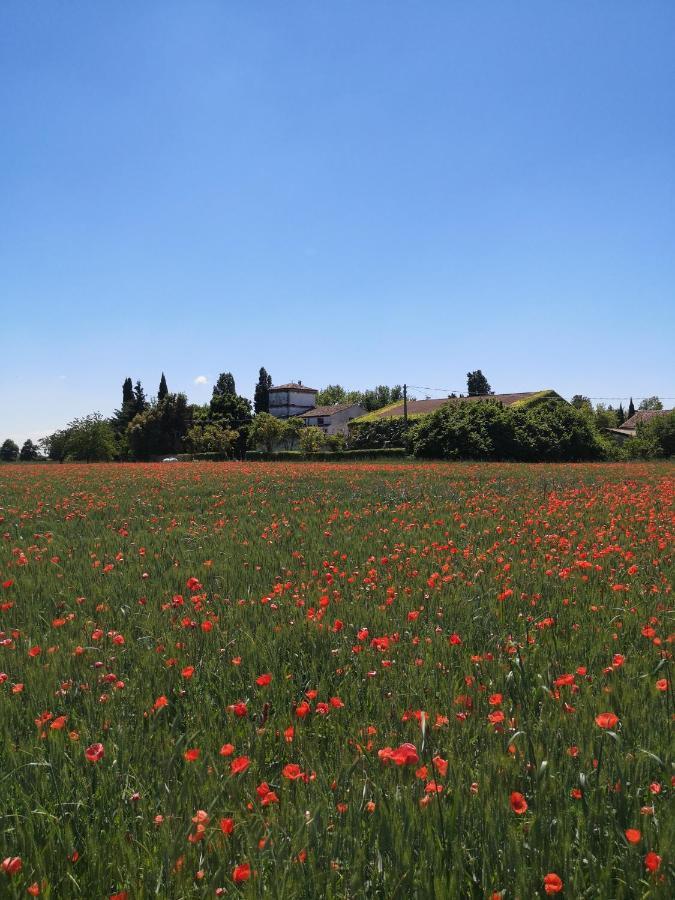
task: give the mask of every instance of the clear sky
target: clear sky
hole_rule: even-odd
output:
[[[666,0],[376,2],[249,2],[99,2],[2,0],[0,15],[0,438],[36,438],[93,409],[108,415],[120,402],[122,381],[128,374],[154,395],[163,369],[171,390],[184,390],[192,401],[207,401],[219,371],[233,371],[239,391],[251,397],[260,365],[279,383],[298,379],[317,388],[336,381],[352,389],[393,382],[462,390],[468,369],[482,368],[496,392],[553,388],[568,397],[577,392],[600,398],[675,394],[675,2]]]

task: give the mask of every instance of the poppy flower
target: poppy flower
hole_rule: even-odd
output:
[[[104,755],[104,747],[102,743],[98,742],[92,744],[85,749],[85,756],[88,761],[92,763],[96,763],[102,759]]]
[[[603,729],[611,729],[615,727],[619,721],[618,716],[611,712],[606,712],[598,714],[595,718],[595,721],[598,726]]]
[[[510,796],[510,804],[513,811],[519,815],[523,814],[527,811],[528,805],[524,796],[518,792],[512,792]]]
[[[234,745],[230,743],[225,743],[227,744],[222,745],[220,749],[219,754],[226,757],[232,755],[235,749]]]
[[[290,763],[285,765],[282,771],[282,775],[289,780],[296,780],[302,777],[301,767],[297,764]]]
[[[234,819],[230,818],[221,818],[219,824],[222,833],[228,835],[232,833],[234,829],[235,825]]]
[[[662,859],[658,854],[653,851],[649,851],[644,858],[644,863],[647,870],[652,873],[657,871],[660,867]]]
[[[22,869],[22,861],[21,857],[16,856],[14,857],[7,857],[0,863],[0,867],[7,876],[13,876],[19,873]]]
[[[230,766],[230,770],[233,775],[242,774],[249,768],[250,764],[250,759],[246,756],[241,756],[236,758],[232,761]]]
[[[563,890],[563,881],[556,873],[549,873],[544,876],[544,889],[546,894],[550,895],[558,893]]]
[[[624,832],[627,841],[632,844],[636,844],[640,842],[641,838],[641,832],[637,829],[628,829]]]
[[[256,678],[256,684],[261,687],[266,686],[270,684],[272,680],[272,674],[262,674]]]
[[[192,762],[197,760],[200,756],[201,752],[199,748],[191,748],[184,752],[184,759],[188,762]]]
[[[249,880],[251,876],[251,869],[249,863],[243,863],[238,865],[233,869],[232,876],[232,880],[236,883],[241,883]]]

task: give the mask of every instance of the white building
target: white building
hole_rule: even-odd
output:
[[[336,434],[340,433],[346,436],[348,432],[348,422],[366,413],[364,408],[356,404],[336,404],[334,405],[314,407],[299,415],[306,426],[314,426],[319,427],[327,434]]]
[[[269,414],[284,419],[301,416],[316,405],[317,390],[302,385],[302,382],[298,382],[269,387]]]

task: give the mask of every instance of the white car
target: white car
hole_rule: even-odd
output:
[[[178,459],[175,457],[167,457],[162,460],[163,464],[164,463],[178,462]]]

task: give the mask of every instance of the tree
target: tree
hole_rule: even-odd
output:
[[[157,395],[157,401],[160,402],[166,397],[168,393],[168,389],[166,379],[164,373],[162,372]]]
[[[142,413],[147,409],[149,405],[146,398],[145,393],[140,380],[137,381],[133,389],[134,396],[133,401],[133,411],[134,415]]]
[[[211,418],[219,421],[227,427],[237,429],[250,423],[252,417],[251,410],[251,403],[248,399],[235,394],[223,393],[212,398],[210,405]]]
[[[617,427],[618,423],[618,413],[610,406],[605,408],[604,404],[598,403],[595,408],[595,423],[598,429],[602,430]]]
[[[221,373],[213,387],[212,395],[212,399],[226,395],[236,395],[235,382],[233,375],[229,373]]]
[[[127,377],[123,383],[122,396],[122,407],[133,404],[134,400],[134,391],[131,377]]]
[[[255,416],[249,431],[249,442],[252,447],[264,446],[267,452],[272,452],[276,443],[281,439],[284,429],[284,423],[276,417],[264,412],[261,412]]]
[[[190,416],[186,395],[181,393],[169,393],[163,400],[134,417],[127,428],[127,435],[132,455],[138,459],[146,459],[154,455],[175,454],[182,450],[184,437],[188,429]]]
[[[635,413],[635,409],[633,401],[633,400],[632,396],[630,399],[627,416],[627,419],[630,419]]]
[[[38,442],[45,456],[54,461],[63,462],[66,456],[69,432],[65,429],[61,429],[48,436],[44,437]]]
[[[617,427],[621,426],[625,420],[625,415],[622,403],[620,403],[617,412]]]
[[[281,437],[284,442],[287,449],[293,449],[301,433],[305,426],[303,420],[298,417],[290,417],[282,422],[282,432]]]
[[[21,461],[33,461],[40,458],[38,447],[29,439],[27,439],[22,446],[19,456]]]
[[[638,423],[637,430],[637,439],[642,455],[654,457],[670,457],[675,455],[675,410],[663,415],[653,417],[645,422]]]
[[[269,412],[269,390],[272,385],[272,377],[266,371],[264,367],[259,369],[259,378],[254,390],[254,410],[256,414]]]
[[[493,393],[490,385],[480,369],[467,373],[467,378],[468,396],[477,396],[491,394]]]
[[[193,424],[186,433],[184,442],[186,450],[193,453],[225,453],[230,454],[239,437],[239,431],[225,428],[215,422],[206,424]]]
[[[299,439],[301,448],[305,453],[312,453],[317,452],[325,445],[325,436],[323,430],[316,426],[309,426],[302,429]]]
[[[638,408],[641,411],[646,411],[663,410],[663,404],[657,396],[652,396],[647,398],[643,399]]]
[[[0,460],[9,462],[16,461],[19,455],[19,447],[14,441],[9,438],[5,440],[0,448]]]
[[[117,451],[114,432],[110,424],[98,413],[94,413],[88,416],[76,419],[69,423],[63,432],[58,432],[51,438],[57,438],[56,443],[59,452],[63,454],[60,459],[91,462],[96,461],[107,461],[115,458]]]
[[[585,409],[592,409],[591,399],[581,394],[575,394],[570,401],[572,406],[579,410]]]

